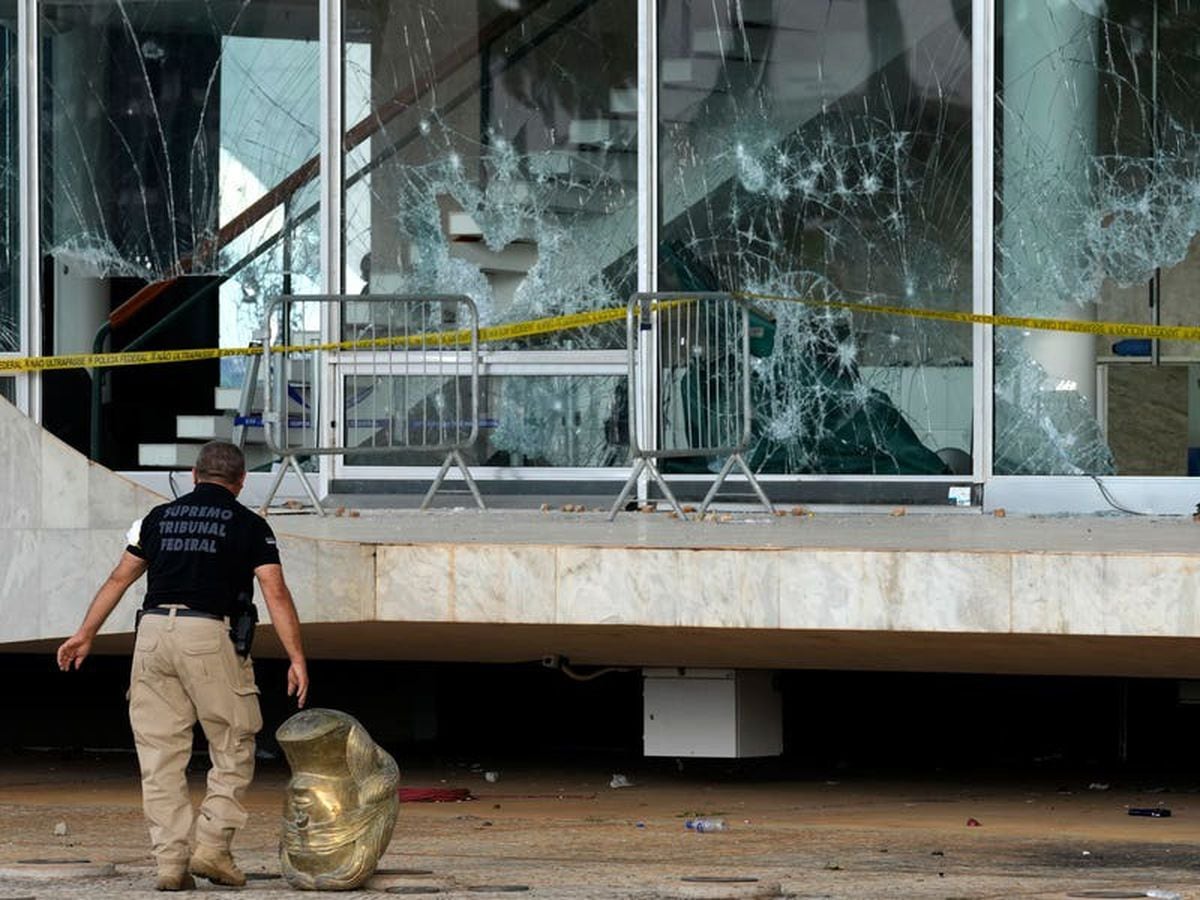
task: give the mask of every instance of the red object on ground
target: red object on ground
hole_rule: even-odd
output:
[[[968,827],[982,827],[981,822],[974,818],[968,818],[966,825]]]
[[[408,788],[402,787],[398,789],[399,802],[456,802],[474,799],[469,789],[446,788]]]

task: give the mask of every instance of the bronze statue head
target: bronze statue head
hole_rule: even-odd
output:
[[[279,727],[275,734],[292,770],[283,815],[283,834],[280,851],[281,873],[295,889],[347,890],[360,887],[371,876],[392,835],[398,810],[399,770],[394,759],[374,742],[359,721],[340,711],[308,708],[292,716]]]

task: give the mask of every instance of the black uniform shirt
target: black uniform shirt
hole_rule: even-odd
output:
[[[141,522],[137,541],[127,547],[128,552],[148,561],[148,587],[143,607],[147,609],[167,604],[178,604],[223,616],[235,614],[239,594],[253,595],[253,573],[258,566],[280,562],[274,534],[265,520],[238,502],[232,492],[217,483],[201,482],[191,492],[171,502],[155,507]]]

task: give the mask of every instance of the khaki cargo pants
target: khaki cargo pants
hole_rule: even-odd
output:
[[[235,830],[243,826],[248,816],[240,801],[254,774],[255,735],[263,726],[251,661],[237,657],[224,620],[176,616],[173,609],[170,615],[143,615],[136,639],[131,676],[129,713],[141,771],[144,809],[159,869],[184,867],[189,859],[193,811],[185,773],[192,752],[194,724],[199,720],[208,741],[211,762],[206,791],[196,823],[196,842],[226,849]]]

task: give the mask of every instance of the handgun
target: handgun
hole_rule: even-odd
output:
[[[248,658],[250,654],[258,618],[257,610],[248,592],[241,592],[238,596],[238,605],[230,625],[230,635],[234,645],[236,653],[243,658]]]

